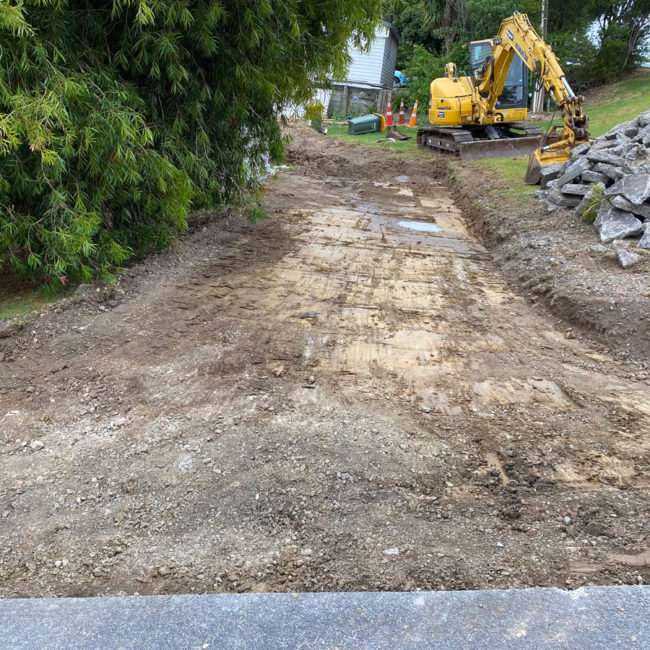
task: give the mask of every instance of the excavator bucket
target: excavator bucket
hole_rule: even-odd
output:
[[[528,165],[524,181],[525,184],[530,185],[535,185],[540,184],[541,176],[542,163],[540,159],[541,151],[538,147],[529,157]]]
[[[551,131],[544,135],[538,148],[530,155],[524,183],[530,185],[535,185],[540,183],[542,170],[545,166],[563,163],[569,160],[571,148],[566,141],[562,141],[562,126],[556,124]]]
[[[524,181],[525,184],[532,185],[540,184],[542,168],[546,166],[563,163],[569,160],[570,149],[569,146],[547,151],[540,147],[530,155],[527,170]]]

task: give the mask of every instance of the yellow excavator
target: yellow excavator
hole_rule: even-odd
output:
[[[470,47],[470,76],[458,76],[454,62],[446,65],[446,76],[433,80],[430,86],[429,126],[420,129],[417,136],[418,146],[456,155],[468,160],[490,157],[509,157],[531,153],[525,180],[529,185],[539,183],[541,166],[567,161],[572,148],[589,141],[588,118],[583,111],[584,98],[574,94],[552,49],[538,35],[525,14],[516,13],[503,20],[497,36],[488,40],[471,42]],[[556,128],[545,135],[539,127],[526,122],[527,110],[527,71],[537,74],[537,90],[543,86],[552,96],[562,115],[564,123],[561,132]]]

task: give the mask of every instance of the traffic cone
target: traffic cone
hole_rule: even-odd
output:
[[[398,121],[398,126],[404,126],[406,125],[405,118],[405,112],[404,101],[402,98],[400,105]]]
[[[392,113],[390,96],[387,101],[387,110],[385,126],[388,128],[394,126],[393,118]]]
[[[416,126],[417,113],[418,101],[416,100],[410,119],[408,126],[410,128],[415,128]]]

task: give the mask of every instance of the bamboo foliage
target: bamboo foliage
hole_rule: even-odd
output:
[[[371,37],[382,6],[377,0],[242,0],[113,0],[24,0],[17,2],[0,1],[0,259],[18,271],[39,277],[49,284],[107,278],[130,257],[167,244],[184,228],[191,208],[213,208],[238,200],[266,153],[277,154],[282,146],[275,113],[284,103],[308,101],[314,84],[346,65],[346,41]]]

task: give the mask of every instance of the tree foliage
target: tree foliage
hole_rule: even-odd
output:
[[[578,89],[612,80],[637,66],[650,49],[650,0],[549,0],[548,15],[548,40],[558,55],[572,84]],[[435,78],[434,70],[440,69],[439,59],[456,61],[459,71],[467,66],[467,54],[463,47],[469,41],[490,38],[496,34],[503,19],[517,10],[527,13],[537,28],[541,17],[541,2],[537,0],[402,0],[396,23],[407,25],[399,55],[400,66],[409,78],[416,77],[427,62],[433,67],[428,80]],[[412,28],[414,16],[418,18],[418,29]],[[409,93],[421,95],[421,88]]]
[[[441,38],[434,34],[430,26],[430,22],[423,3],[415,2],[404,6],[393,19],[393,24],[406,46],[399,48],[398,53],[397,69],[405,67],[405,60],[410,54],[411,45],[418,45],[423,47],[430,53],[436,53],[440,51],[442,44]]]
[[[219,206],[239,199],[267,154],[278,154],[282,146],[276,112],[286,101],[307,101],[314,85],[346,65],[346,42],[351,39],[361,42],[371,36],[382,9],[380,0],[275,0],[25,0],[0,0],[0,258],[18,270],[40,277],[53,285],[70,280],[86,281],[108,275],[130,257],[167,244],[185,225],[190,208]]]
[[[404,50],[402,65],[410,80],[408,84],[394,93],[395,105],[399,105],[400,99],[404,99],[408,106],[413,106],[416,100],[419,102],[419,112],[422,116],[428,106],[430,80],[444,75],[444,69],[446,61],[444,57],[440,57],[433,54],[420,44],[411,44],[409,48]]]

